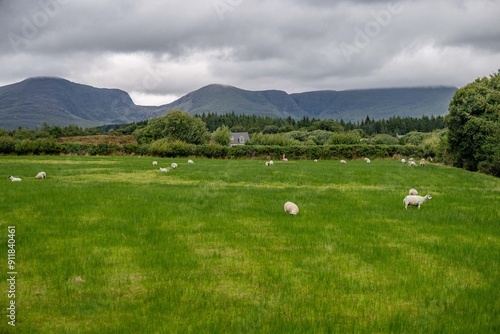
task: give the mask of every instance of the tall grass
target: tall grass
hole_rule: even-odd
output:
[[[297,333],[354,332],[497,333],[500,329],[500,237],[499,218],[500,180],[493,177],[435,165],[412,169],[393,160],[351,161],[345,166],[333,161],[292,161],[267,168],[261,160],[195,160],[194,166],[179,159],[159,159],[160,167],[168,166],[175,160],[180,168],[159,174],[149,158],[127,157],[0,157],[0,168],[6,180],[0,183],[0,226],[3,254],[7,260],[7,225],[15,225],[18,268],[17,331],[49,333],[142,332],[146,333],[213,332]],[[419,209],[412,207],[405,211],[402,200],[411,186],[434,197]],[[296,217],[286,216],[282,204],[289,199],[298,204],[301,212]],[[46,181],[35,180],[33,175],[42,170],[48,173]],[[20,183],[11,183],[6,177],[11,174],[25,179]],[[0,330],[10,330],[4,318]],[[3,292],[1,308],[8,303]],[[2,292],[7,289],[3,279]],[[74,280],[78,275],[84,282]]]

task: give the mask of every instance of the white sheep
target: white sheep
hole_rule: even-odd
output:
[[[273,165],[273,161],[271,160],[266,162],[265,161],[265,166],[269,167]]]
[[[316,159],[312,160],[316,163],[318,162],[318,159]]]
[[[168,169],[166,168],[161,168],[161,167],[157,170],[160,172],[168,172]]]
[[[420,162],[420,166],[424,167],[425,165],[425,159],[421,159]]]
[[[412,206],[417,206],[419,210],[420,209],[420,205],[424,202],[433,198],[428,194],[424,196],[424,197],[416,195],[409,195],[404,198],[403,203],[405,204],[405,208],[406,210],[409,205]]]
[[[13,182],[21,182],[22,180],[21,178],[15,177],[11,175],[12,176],[7,177]]]
[[[46,173],[42,171],[43,172],[39,172],[35,177],[35,179],[45,179],[46,177]]]
[[[171,163],[171,165],[172,169],[178,168],[176,167],[178,166],[177,163]]]
[[[412,167],[414,167],[418,165],[412,160],[408,162],[408,165]]]
[[[406,160],[404,158],[402,159],[401,160],[401,161],[404,165],[406,162]]]
[[[152,164],[153,166],[157,166],[158,164],[158,162],[157,161],[153,161]]]
[[[369,158],[368,158],[365,158],[366,163],[369,163],[370,165],[371,161]]]
[[[341,165],[342,164],[346,164],[347,163],[346,160],[340,160]]]
[[[284,209],[285,213],[287,213],[295,216],[296,215],[298,214],[299,210],[298,206],[295,203],[291,202],[286,202],[284,205]]]
[[[416,189],[412,188],[409,190],[409,195],[418,195],[418,191]]]
[[[193,160],[189,159],[188,162],[190,164],[194,164]]]

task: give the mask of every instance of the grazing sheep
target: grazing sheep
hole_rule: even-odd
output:
[[[171,163],[171,165],[172,169],[178,168],[176,167],[179,166],[175,163]]]
[[[157,166],[158,164],[158,162],[157,161],[153,161],[152,164],[153,166]]]
[[[13,182],[21,182],[22,180],[23,179],[12,176],[7,177]]]
[[[284,205],[284,209],[285,213],[287,213],[295,216],[296,215],[298,214],[299,210],[298,206],[295,203],[291,202],[286,202]]]
[[[420,205],[424,202],[433,198],[428,194],[424,196],[424,197],[416,195],[409,195],[404,198],[403,203],[405,204],[405,208],[406,210],[409,205],[412,206],[417,206],[419,210],[420,209]]]
[[[188,162],[190,164],[194,164],[193,160],[189,159]]]
[[[270,162],[268,161],[266,161],[265,164],[266,168],[267,167],[271,166]]]
[[[366,163],[371,163],[371,160],[369,158],[365,158]]]
[[[273,160],[270,160],[269,163],[271,167],[274,163]]]
[[[161,167],[157,170],[160,172],[168,172],[168,169],[166,168],[161,168]]]
[[[420,166],[423,167],[425,166],[425,159],[421,159],[420,162]]]
[[[318,159],[316,159],[312,160],[316,163],[318,162]]]
[[[416,189],[412,188],[409,190],[409,195],[418,195],[418,191]]]
[[[35,177],[35,179],[45,179],[46,177],[46,173],[42,171],[43,172],[39,172]]]
[[[406,162],[406,160],[404,158],[402,159],[401,160],[401,161],[404,165]]]
[[[408,162],[408,165],[414,167],[418,165],[412,160]]]
[[[341,165],[342,164],[346,164],[347,163],[346,160],[340,160]]]

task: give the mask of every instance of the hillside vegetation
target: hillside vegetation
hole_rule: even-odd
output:
[[[18,83],[0,87],[0,128],[7,129],[30,128],[40,128],[45,124],[52,126],[66,126],[93,127],[101,125],[137,122],[160,116],[169,110],[181,109],[193,115],[215,113],[221,115],[234,113],[238,115],[253,115],[285,118],[289,117],[298,120],[304,117],[320,119],[329,119],[349,121],[361,121],[368,116],[374,120],[393,117],[402,117],[443,116],[456,88],[452,87],[428,87],[360,90],[354,91],[328,91],[291,94],[279,90],[251,91],[223,85],[209,85],[187,94],[172,103],[160,106],[141,106],[134,104],[128,93],[121,90],[98,88],[71,82],[65,79],[50,77],[28,78]]]

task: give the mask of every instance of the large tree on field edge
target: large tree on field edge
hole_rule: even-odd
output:
[[[454,166],[473,171],[479,171],[500,177],[500,71],[487,77],[479,78],[473,82],[457,90],[449,106],[449,113],[445,118],[448,129],[448,150],[453,159]]]

